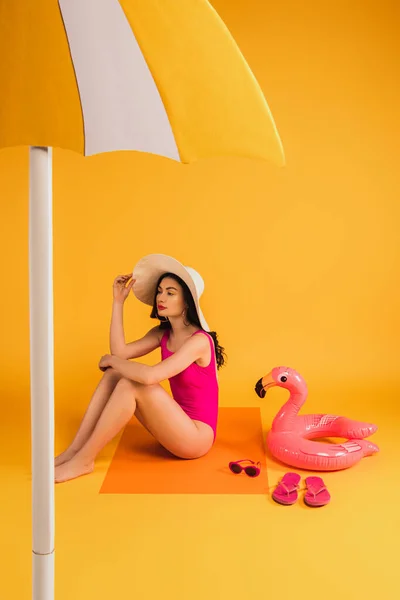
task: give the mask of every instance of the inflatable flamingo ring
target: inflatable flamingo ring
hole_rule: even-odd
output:
[[[305,381],[295,370],[285,367],[277,367],[256,383],[255,390],[259,397],[264,398],[268,389],[275,386],[282,387],[290,392],[289,400],[284,404],[273,421],[272,426],[267,438],[267,445],[272,455],[282,462],[295,467],[309,470],[328,471],[340,470],[353,466],[362,458],[378,452],[379,448],[374,444],[363,439],[374,433],[377,429],[376,425],[351,420],[344,417],[326,414],[298,415],[307,398],[307,387]],[[341,444],[318,442],[312,438],[333,437],[348,439]]]

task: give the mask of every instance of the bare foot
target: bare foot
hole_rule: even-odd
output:
[[[94,468],[94,461],[87,463],[82,462],[79,458],[74,458],[60,465],[55,468],[55,483],[59,483],[67,481],[93,472]]]
[[[54,466],[56,467],[64,463],[69,461],[74,457],[77,452],[69,448],[63,452],[55,458]]]

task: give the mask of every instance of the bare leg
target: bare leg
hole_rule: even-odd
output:
[[[107,369],[100,381],[93,395],[77,432],[69,447],[62,453],[55,458],[55,466],[58,466],[70,460],[84,445],[90,437],[116,385],[121,377],[117,372],[111,369]]]
[[[163,446],[172,453],[181,458],[197,458],[207,453],[213,444],[213,432],[210,426],[190,419],[176,402],[160,385],[144,386],[122,378],[118,383],[107,404],[90,438],[71,460],[57,467],[55,471],[55,482],[62,482],[93,472],[95,458],[102,448],[112,440],[130,420],[138,407],[140,411],[140,420]]]
[[[136,403],[132,386],[123,386],[117,385],[114,390],[102,413],[92,434],[89,439],[79,451],[67,462],[60,465],[55,468],[55,481],[57,483],[78,477],[92,472],[94,468],[94,460],[99,451],[120,432],[121,429],[127,424],[134,414],[136,407]]]

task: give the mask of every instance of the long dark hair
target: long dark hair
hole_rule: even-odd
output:
[[[187,306],[186,318],[187,322],[203,330],[197,312],[195,303],[189,288],[185,282],[178,276],[172,273],[164,273],[159,279],[155,291],[152,311],[150,317],[155,319],[159,319],[157,308],[157,293],[162,280],[168,277],[178,282],[181,286],[183,290],[184,300]],[[224,348],[220,346],[216,332],[206,332],[213,338],[216,356],[217,368],[220,369],[226,362],[226,356]],[[160,320],[160,329],[164,330],[171,329],[171,323],[168,321],[164,321]]]

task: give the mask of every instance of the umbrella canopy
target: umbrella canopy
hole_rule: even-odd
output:
[[[0,147],[23,145],[65,148],[87,155],[117,150],[135,150],[158,154],[186,163],[217,155],[244,156],[270,160],[281,166],[284,162],[283,149],[272,115],[259,85],[228,30],[207,0],[100,0],[26,0],[22,3],[0,0]]]

